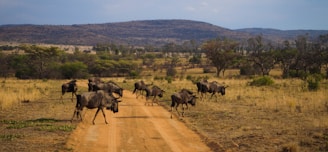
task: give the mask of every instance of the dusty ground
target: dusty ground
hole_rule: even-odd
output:
[[[119,112],[114,114],[109,111],[106,111],[107,120],[110,122],[107,126],[102,115],[98,115],[93,126],[91,121],[96,110],[88,110],[84,111],[84,121],[80,123],[70,136],[67,145],[71,150],[80,152],[85,151],[87,152],[92,151],[109,151],[114,152],[118,151],[125,152],[135,151],[146,152],[146,151],[153,152],[187,152],[203,152],[212,151],[202,141],[198,135],[185,126],[185,124],[175,118],[170,119],[170,113],[162,107],[157,105],[151,106],[145,106],[144,104],[145,100],[140,98],[136,99],[134,95],[125,90],[123,100],[119,105]]]

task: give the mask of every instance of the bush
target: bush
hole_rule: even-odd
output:
[[[172,83],[173,79],[171,76],[167,76],[166,79],[168,83]]]
[[[268,76],[264,76],[262,77],[261,77],[253,79],[252,83],[251,81],[250,84],[252,86],[268,86],[274,84],[274,81]]]
[[[320,82],[323,78],[324,77],[320,74],[311,74],[313,75],[309,75],[307,78],[307,86],[309,91],[316,91],[320,88],[319,84],[320,86]]]
[[[169,76],[173,77],[177,74],[177,70],[173,67],[169,67],[167,70],[167,71],[166,75]]]

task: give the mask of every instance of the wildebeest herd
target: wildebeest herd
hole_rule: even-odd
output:
[[[71,120],[72,122],[75,116],[82,121],[81,113],[84,107],[89,109],[93,109],[98,108],[93,119],[92,123],[95,124],[94,121],[99,111],[102,111],[106,124],[108,123],[105,116],[104,108],[110,110],[114,113],[118,112],[118,104],[123,96],[123,88],[118,85],[112,81],[105,82],[100,80],[100,78],[88,78],[88,92],[86,92],[79,94],[76,93],[78,89],[76,82],[76,80],[71,80],[70,82],[62,84],[62,90],[61,101],[63,96],[67,92],[71,92],[72,96],[71,100],[73,101],[74,94],[76,97],[76,104],[74,112]],[[163,97],[165,91],[159,87],[155,85],[151,84],[147,84],[143,81],[139,81],[134,83],[134,87],[133,94],[136,94],[136,99],[140,96],[145,96],[146,100],[145,105],[153,104],[155,103],[159,105],[159,101],[156,97],[158,96],[159,98]],[[178,110],[179,105],[181,104],[182,108],[181,116],[184,117],[184,109],[188,109],[188,104],[195,106],[197,97],[193,91],[186,89],[182,89],[181,91],[173,93],[171,96],[171,119],[174,108],[177,112],[178,116],[180,116],[180,112]],[[221,93],[221,95],[225,95],[225,89],[229,86],[225,86],[215,81],[209,82],[206,80],[202,80],[196,83],[197,89],[197,94],[201,93],[201,99],[205,98],[207,93],[211,93],[211,99],[217,93]]]

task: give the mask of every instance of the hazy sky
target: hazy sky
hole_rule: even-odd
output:
[[[183,19],[201,21],[227,28],[232,29],[256,27],[267,28],[274,28],[283,30],[296,29],[303,29],[328,30],[328,0],[0,0],[0,25],[7,24],[44,24],[61,25],[82,24],[105,23],[119,22],[137,20],[162,19]]]

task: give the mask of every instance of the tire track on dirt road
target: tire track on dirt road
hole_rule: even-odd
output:
[[[138,152],[207,152],[211,151],[196,133],[192,131],[183,123],[175,118],[170,119],[170,113],[161,106],[144,106],[145,99],[136,99],[134,95],[129,91],[124,91],[124,96],[121,103],[119,103],[119,112],[114,114],[110,111],[106,111],[107,120],[109,124],[105,124],[103,116],[100,113],[95,120],[95,126],[91,122],[96,110],[83,110],[83,122],[80,122],[77,127],[72,133],[69,138],[66,146],[74,151],[83,152],[97,151],[120,152],[131,152],[129,151]]]

